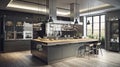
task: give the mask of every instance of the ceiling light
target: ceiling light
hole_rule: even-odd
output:
[[[105,5],[96,6],[92,7],[88,9],[89,8],[78,10],[81,12],[86,12],[86,11],[98,9],[111,6],[110,4],[103,4]]]
[[[17,8],[22,9],[30,10],[37,11],[46,12],[46,9],[41,8],[37,9],[39,8],[33,8],[28,6],[24,6],[15,4],[8,4],[7,7]]]
[[[61,14],[65,16],[65,15],[69,15],[71,13],[69,12],[63,12],[57,11],[57,14],[60,15],[61,15]]]
[[[13,8],[24,9],[28,10],[37,11],[38,13],[38,11],[46,13],[46,11],[47,13],[46,8],[39,8],[38,10],[38,7],[32,7],[23,5],[25,6],[21,5],[19,5],[14,3],[10,3],[6,6],[9,8]],[[57,13],[58,15],[67,16],[71,13],[69,12],[61,11],[57,11]]]

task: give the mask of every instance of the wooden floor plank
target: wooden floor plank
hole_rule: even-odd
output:
[[[107,50],[101,50],[103,51],[103,55],[99,54],[101,55],[96,56],[92,56],[88,57],[89,56],[83,57],[74,57],[63,59],[61,61],[48,65],[46,65],[41,61],[37,58],[33,56],[32,55],[30,52],[30,51],[12,52],[10,53],[4,53],[0,54],[0,67],[120,67],[120,54],[115,52],[105,51]]]

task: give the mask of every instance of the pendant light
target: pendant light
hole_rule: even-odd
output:
[[[48,22],[53,22],[53,20],[51,16],[50,15]]]
[[[78,20],[76,18],[74,24],[78,24]]]
[[[89,7],[90,9],[89,5],[90,7],[89,2],[88,0],[88,16],[90,12],[90,10]],[[90,25],[90,21],[88,19],[87,24],[88,25]]]
[[[91,24],[90,23],[89,19],[87,22],[87,25]]]

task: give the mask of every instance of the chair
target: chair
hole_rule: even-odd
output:
[[[82,44],[78,49],[78,55],[76,56],[80,57],[84,57],[85,53],[84,55],[85,51],[85,46]]]
[[[90,55],[94,54],[94,52],[93,48],[94,44],[89,44],[85,45],[85,55],[91,56]]]
[[[97,53],[98,52],[99,55],[99,49],[101,53],[101,55],[103,55],[101,45],[100,41],[99,43],[96,44],[96,47],[94,47],[94,51],[95,49]]]

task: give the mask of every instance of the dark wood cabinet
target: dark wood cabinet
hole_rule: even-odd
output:
[[[116,51],[118,51],[119,53],[120,49],[120,42],[119,37],[120,39],[120,32],[119,34],[120,29],[119,24],[120,24],[120,20],[112,20],[114,21],[110,21],[110,34],[109,43],[110,41],[109,46],[109,50]]]

